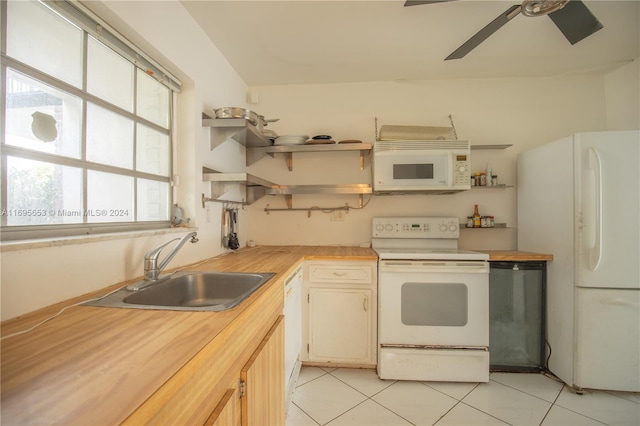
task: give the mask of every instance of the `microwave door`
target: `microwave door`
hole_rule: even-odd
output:
[[[380,187],[391,190],[417,189],[430,188],[446,188],[449,186],[450,166],[449,153],[443,153],[439,154],[431,153],[425,156],[423,152],[404,152],[401,154],[395,153],[389,156],[381,155],[376,159],[376,175],[377,183]]]

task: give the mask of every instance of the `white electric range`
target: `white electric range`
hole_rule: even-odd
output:
[[[378,255],[378,373],[381,379],[486,382],[489,377],[489,273],[488,254],[458,249],[459,220],[452,217],[383,217],[372,219],[372,246]]]

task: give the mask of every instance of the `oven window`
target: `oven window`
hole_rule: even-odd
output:
[[[468,318],[468,287],[462,283],[415,283],[409,282],[403,284],[401,288],[401,320],[404,325],[425,326],[466,326]]]
[[[434,166],[433,162],[428,164],[393,164],[393,179],[434,179]]]

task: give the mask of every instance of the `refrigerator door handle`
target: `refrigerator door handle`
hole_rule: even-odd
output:
[[[592,272],[597,270],[600,264],[602,256],[602,176],[601,169],[602,165],[600,156],[596,148],[590,147],[588,151],[588,169],[586,175],[587,181],[585,187],[586,191],[584,203],[584,221],[583,236],[585,245],[588,250],[588,267]]]

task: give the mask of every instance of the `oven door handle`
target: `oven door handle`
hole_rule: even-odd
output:
[[[489,264],[485,261],[407,261],[395,260],[393,261],[379,261],[379,272],[429,272],[452,273],[489,273]]]

